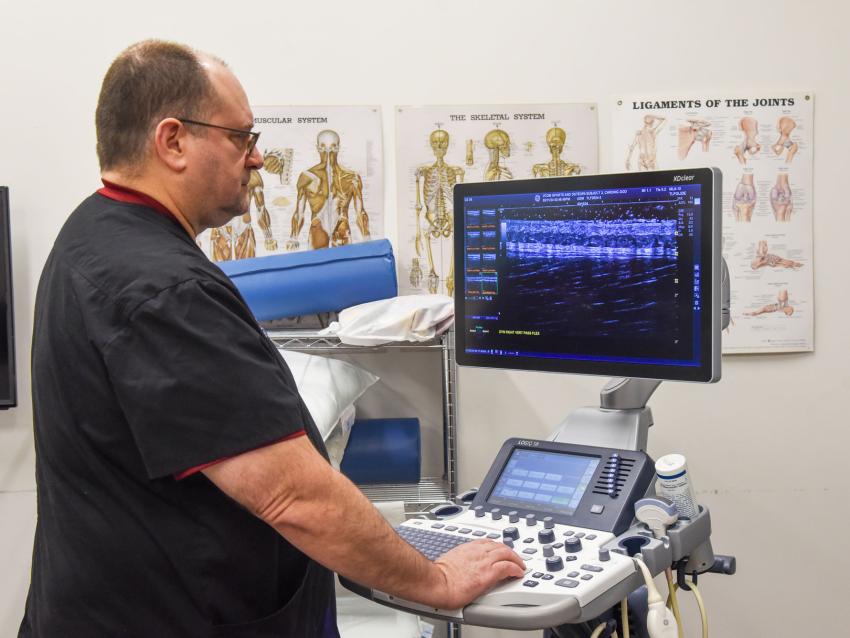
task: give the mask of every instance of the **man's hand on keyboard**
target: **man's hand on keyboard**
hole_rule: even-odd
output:
[[[445,603],[438,605],[444,609],[454,609],[463,607],[506,579],[511,578],[521,578],[525,572],[525,563],[514,551],[503,544],[485,540],[476,540],[458,546],[439,557],[435,562],[445,576]]]

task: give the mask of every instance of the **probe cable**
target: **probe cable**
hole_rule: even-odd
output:
[[[684,638],[683,624],[682,622],[681,613],[676,593],[677,587],[673,581],[671,568],[666,568],[665,573],[669,593],[667,601],[667,606],[671,608],[677,623],[678,634],[679,638]]]

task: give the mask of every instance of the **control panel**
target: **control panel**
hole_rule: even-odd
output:
[[[432,561],[460,544],[483,538],[507,544],[525,561],[524,577],[501,584],[463,609],[450,610],[430,608],[343,580],[345,586],[378,602],[424,615],[470,624],[519,629],[540,629],[593,618],[612,605],[634,588],[635,563],[628,557],[605,546],[630,526],[635,501],[643,497],[652,483],[653,465],[646,453],[525,439],[506,440],[470,507],[447,519],[406,521],[396,529],[401,537]]]

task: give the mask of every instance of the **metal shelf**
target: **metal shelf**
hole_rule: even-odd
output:
[[[419,484],[385,484],[363,485],[357,485],[368,499],[374,502],[401,501],[414,504],[436,504],[450,501],[451,497],[449,493],[447,481],[440,477],[423,477]]]

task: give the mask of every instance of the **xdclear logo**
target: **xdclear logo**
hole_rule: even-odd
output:
[[[695,177],[694,175],[676,175],[673,177],[673,181],[676,182],[692,181],[696,178]]]
[[[540,443],[539,441],[527,440],[518,440],[516,444],[520,446],[531,447],[538,447]]]

